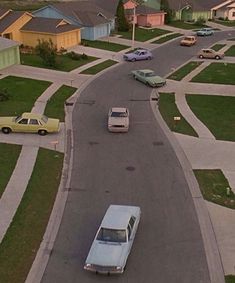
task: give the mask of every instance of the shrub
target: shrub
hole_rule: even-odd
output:
[[[199,17],[196,21],[195,24],[200,26],[204,24],[205,24],[206,21],[205,20],[203,17]]]
[[[5,101],[9,100],[9,95],[7,91],[7,89],[2,89],[4,90],[0,90],[0,103],[1,101]]]
[[[67,55],[70,59],[75,60],[80,60],[81,59],[81,55],[76,53],[73,51],[69,52],[68,51]]]
[[[84,52],[81,56],[81,58],[85,60],[89,58],[88,57]]]

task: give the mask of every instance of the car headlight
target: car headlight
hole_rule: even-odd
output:
[[[116,270],[122,270],[122,267],[118,266],[116,266]]]
[[[90,268],[91,266],[91,264],[87,263],[86,263],[84,267],[85,268]]]

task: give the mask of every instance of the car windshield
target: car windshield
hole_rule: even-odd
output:
[[[111,117],[127,117],[127,113],[125,112],[112,112],[111,115]]]
[[[22,117],[21,114],[19,117],[18,115],[15,119],[15,121],[17,124]]]
[[[155,76],[154,72],[147,72],[149,73],[145,73],[145,77],[151,77]]]
[[[122,242],[126,242],[126,231],[124,230],[113,229],[101,228],[97,236],[97,240],[102,241],[112,242],[116,242],[120,243]]]

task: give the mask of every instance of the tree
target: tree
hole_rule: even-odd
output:
[[[174,17],[174,13],[173,10],[170,9],[169,5],[168,0],[161,0],[161,11],[162,9],[165,13],[166,11],[165,22],[166,24],[170,23]]]
[[[35,48],[36,53],[41,57],[45,64],[46,65],[51,67],[55,67],[56,63],[56,59],[57,49],[55,46],[50,38],[49,41],[47,41],[43,39],[41,41],[39,38],[38,43],[38,44]]]
[[[116,14],[117,18],[117,21],[118,31],[124,31],[124,32],[129,30],[129,25],[125,16],[125,13],[123,4],[122,0],[119,0],[119,2],[117,8]]]

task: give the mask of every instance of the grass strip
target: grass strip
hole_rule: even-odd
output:
[[[235,45],[232,45],[225,53],[226,56],[233,56],[234,58],[235,54]]]
[[[191,126],[184,118],[179,111],[176,105],[175,101],[175,97],[174,93],[159,93],[160,95],[159,106],[159,110],[163,118],[167,124],[170,129],[175,132],[192,136],[198,137],[197,133],[195,131]],[[181,117],[180,121],[176,121],[175,122],[174,117]]]
[[[235,113],[234,109],[235,101],[235,97],[229,96],[208,95],[198,94],[187,94],[186,99],[189,106],[193,112],[206,126],[213,134],[218,140],[235,141],[235,123],[230,121],[235,121]]]
[[[202,25],[190,23],[183,22],[185,21],[175,20],[177,21],[173,21],[168,24],[170,26],[182,29],[190,30],[195,29],[199,29],[204,27],[208,27],[207,26],[202,24]]]
[[[196,61],[192,61],[186,64],[176,71],[169,76],[168,75],[168,79],[170,79],[178,81],[182,80],[183,78],[195,69],[200,65],[202,64],[202,62]]]
[[[25,193],[19,206],[12,222],[0,246],[0,274],[1,282],[8,283],[20,283],[25,281],[43,237],[53,206],[58,189],[60,181],[63,163],[63,154],[45,149],[39,149],[38,155],[33,172]]]
[[[211,64],[194,77],[192,78],[191,82],[207,83],[218,84],[222,84],[227,85],[225,84],[231,85],[235,85],[235,75],[234,77],[235,69],[235,64],[231,63],[211,63]]]
[[[161,44],[173,39],[179,37],[183,35],[179,33],[174,33],[172,34],[166,35],[155,41],[151,42],[152,43],[157,44]]]
[[[214,51],[218,51],[227,45],[225,44],[216,44],[212,46],[211,49],[216,50]]]
[[[219,205],[235,209],[235,196],[234,194],[231,189],[229,195],[227,195],[227,189],[229,186],[228,180],[225,177],[222,171],[218,169],[203,169],[193,170],[199,184],[200,189],[204,198],[208,201],[215,203]]]
[[[64,122],[65,121],[65,117],[64,104],[67,99],[74,94],[74,92],[78,89],[73,87],[63,85],[63,86],[60,87],[48,101],[45,109],[44,113],[46,116],[56,118],[60,120],[60,122]]]
[[[9,181],[16,164],[22,148],[20,145],[16,145],[0,143],[0,197],[1,197]]]
[[[91,67],[82,71],[81,74],[88,74],[92,75],[96,74],[105,69],[109,67],[118,63],[119,62],[114,61],[109,59],[110,60],[107,60]]]
[[[225,282],[228,283],[235,283],[235,275],[226,275],[225,278]]]
[[[21,54],[21,64],[41,68],[51,69],[56,70],[68,72],[82,66],[98,59],[98,58],[90,56],[87,56],[86,60],[81,57],[79,60],[74,60],[70,58],[66,55],[57,55],[56,58],[56,63],[55,67],[53,67],[47,66],[39,56],[35,54]]]
[[[235,21],[227,21],[219,20],[215,20],[216,23],[226,26],[233,27],[235,26]]]
[[[114,43],[105,41],[101,41],[97,40],[93,41],[87,40],[82,40],[82,43],[84,46],[91,47],[99,49],[107,50],[117,52],[128,48],[131,47],[126,45]]]
[[[22,78],[13,76],[9,76],[0,80],[0,91],[7,93],[8,100],[0,101],[0,116],[15,116],[19,115],[23,112],[30,112],[34,104],[37,99],[51,84],[51,82],[37,80],[26,78]]]
[[[165,34],[171,33],[171,31],[157,28],[148,29],[140,28],[136,27],[135,30],[135,41],[144,42],[146,41]],[[132,38],[132,29],[126,32],[118,32],[119,36],[120,34],[122,38],[123,38],[131,40]]]

